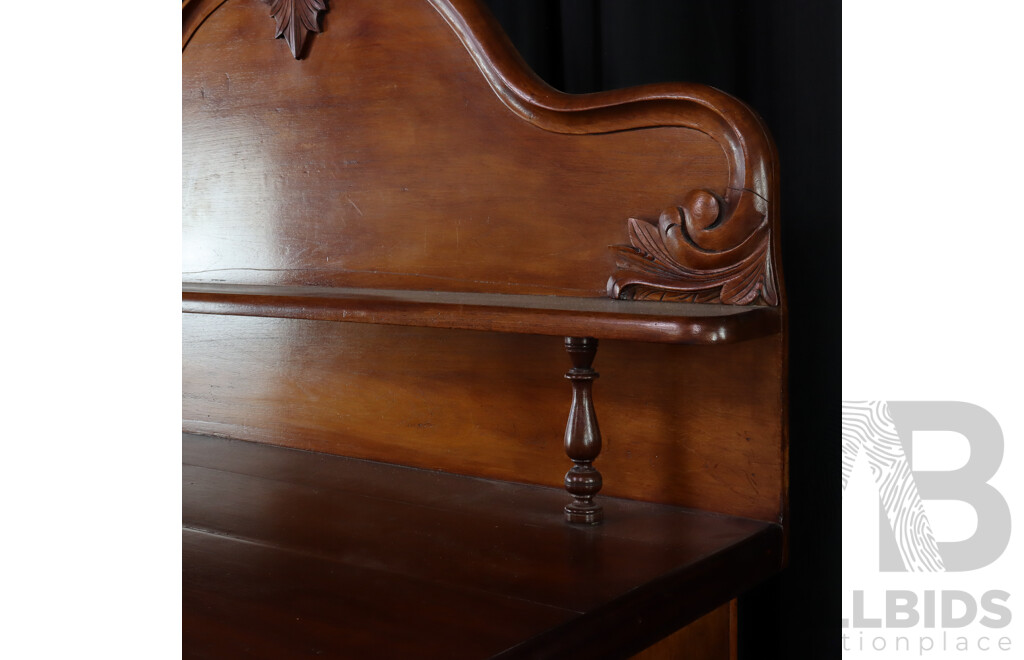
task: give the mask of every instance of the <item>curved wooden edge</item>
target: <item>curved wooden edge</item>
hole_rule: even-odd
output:
[[[182,50],[184,50],[192,36],[205,19],[228,0],[183,0],[182,5]]]
[[[728,94],[704,85],[688,83],[657,84],[583,95],[564,94],[544,83],[523,60],[486,7],[477,0],[428,0],[453,29],[496,94],[512,111],[540,128],[558,133],[591,134],[664,126],[676,126],[699,130],[722,143],[733,170],[729,187],[738,191],[745,189],[764,199],[769,199],[770,141],[761,121],[749,107]],[[184,0],[183,5],[183,49],[200,24],[226,0]]]
[[[671,83],[641,86],[592,94],[574,95],[560,92],[543,82],[522,59],[489,11],[476,0],[429,0],[456,33],[497,95],[512,111],[541,128],[558,133],[591,134],[641,128],[677,126],[699,130],[722,143],[733,169],[730,186],[738,190],[746,189],[765,199],[769,199],[769,167],[771,148],[767,133],[760,119],[747,105],[725,93],[705,85],[690,83]]]
[[[462,41],[492,89],[510,110],[542,129],[558,133],[589,134],[658,127],[683,127],[703,132],[721,145],[730,167],[729,182],[723,191],[690,190],[678,210],[678,222],[662,225],[654,234],[665,260],[637,245],[614,247],[624,253],[607,286],[610,298],[646,297],[663,298],[666,292],[699,292],[703,300],[734,304],[749,304],[757,300],[772,306],[780,305],[778,268],[776,150],[762,120],[745,104],[724,92],[699,84],[680,83],[651,85],[585,95],[567,95],[542,82],[527,66],[488,11],[475,0],[429,0]],[[652,276],[646,270],[650,261],[659,261],[669,277]]]
[[[608,287],[610,297],[631,297],[624,290],[647,286],[656,290],[693,291],[694,274],[698,282],[724,269],[757,260],[758,270],[740,268],[730,285],[715,284],[712,288],[724,290],[717,303],[747,304],[756,299],[773,306],[782,304],[782,282],[779,268],[777,154],[767,129],[754,111],[734,97],[705,85],[689,83],[656,84],[584,95],[563,94],[542,81],[525,63],[487,8],[478,0],[427,0],[451,27],[498,98],[515,114],[543,130],[567,134],[596,134],[654,127],[680,127],[700,131],[721,144],[731,172],[725,189],[716,191],[686,191],[686,200],[679,208],[680,222],[661,226],[659,235],[670,278],[651,278],[637,273],[658,256],[642,249],[633,260],[628,251],[637,251],[637,245],[623,246],[626,261],[611,276]],[[183,49],[202,22],[227,0],[184,0],[183,5]]]
[[[778,310],[766,307],[731,308],[719,306],[678,304],[672,307],[654,303],[666,312],[630,312],[646,303],[619,302],[603,299],[587,299],[491,294],[458,294],[410,291],[348,290],[313,287],[294,287],[303,291],[286,291],[279,287],[189,285],[182,288],[183,312],[189,313],[397,325],[555,336],[585,336],[603,339],[702,345],[733,343],[778,333],[781,329]]]

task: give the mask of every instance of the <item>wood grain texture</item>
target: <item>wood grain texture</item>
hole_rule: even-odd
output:
[[[756,307],[616,301],[584,298],[420,291],[404,291],[319,287],[188,284],[183,286],[183,311],[189,313],[233,315],[402,325],[564,336],[584,335],[598,338],[694,344],[731,343],[781,332],[781,318],[777,311]]]
[[[770,305],[778,304],[777,266],[772,250],[778,255],[778,238],[772,235],[777,219],[777,157],[772,140],[757,115],[739,101],[710,88],[683,84],[656,86],[574,97],[558,93],[532,75],[492,20],[471,1],[433,2],[458,34],[495,91],[513,111],[534,124],[556,132],[589,133],[652,126],[685,126],[706,133],[722,145],[730,169],[729,183],[721,193],[700,187],[686,191],[681,203],[665,212],[656,232],[634,218],[630,219],[631,245],[614,246],[617,251],[616,269],[608,280],[608,293],[613,298],[717,301],[729,304],[746,304],[759,300]],[[672,116],[667,121],[658,114],[666,108]],[[664,222],[666,214],[678,222]]]
[[[631,660],[672,660],[689,659],[712,660],[736,660],[734,653],[736,636],[735,623],[733,618],[735,601],[721,606],[657,643],[634,656]]]
[[[754,114],[731,97],[697,85],[665,85],[579,97],[560,94],[540,82],[524,66],[483,9],[472,2],[407,3],[399,13],[382,3],[354,0],[325,18],[326,29],[311,48],[322,54],[299,63],[275,57],[274,46],[254,39],[264,14],[245,0],[232,1],[216,9],[192,32],[183,55],[185,280],[601,296],[615,264],[608,246],[624,242],[624,219],[651,217],[664,208],[685,206],[694,190],[712,190],[728,216],[739,202],[732,190],[749,189],[770,200],[774,178],[773,151]],[[740,225],[722,220],[701,231],[699,240],[717,251]],[[373,81],[386,70],[388,85]]]
[[[757,116],[735,99],[700,85],[670,84],[582,96],[563,95],[536,79],[476,0],[346,0],[316,22],[321,0],[304,1],[306,21],[287,22],[294,3],[276,0],[275,17],[296,58],[268,36],[267,4],[260,0],[186,0],[183,14],[183,429],[251,441],[185,440],[185,642],[195,657],[377,654],[384,639],[397,657],[626,657],[747,589],[784,563],[787,484],[786,303],[778,259],[777,156]],[[566,492],[523,484],[563,484],[565,415],[574,388],[565,383],[562,341],[550,335],[601,338],[600,386],[575,393],[601,416],[604,525],[580,530],[561,521]],[[337,458],[362,458],[475,476],[470,478]],[[703,513],[617,500],[616,496],[700,509]]]
[[[442,474],[219,439],[185,436],[183,450],[184,598],[184,648],[186,657],[285,657],[320,653],[330,657],[545,658],[626,657],[778,570],[781,539],[776,525],[608,498],[609,523],[598,528],[566,525],[549,510],[565,496],[561,491]],[[735,567],[724,579],[713,579],[711,568]]]
[[[468,474],[555,486],[562,483],[565,468],[562,442],[572,390],[563,378],[565,359],[562,338],[378,325],[212,315],[183,315],[183,426],[187,430]],[[605,444],[596,466],[604,476],[604,493],[776,521],[783,515],[784,467],[782,337],[775,335],[736,344],[706,347],[602,341],[599,362],[602,376],[593,393]]]

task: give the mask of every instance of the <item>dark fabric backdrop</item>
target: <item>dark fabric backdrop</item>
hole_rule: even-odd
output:
[[[781,161],[783,269],[790,303],[791,562],[786,572],[741,602],[740,658],[820,659],[839,655],[841,557],[839,412],[840,408],[840,247],[841,2],[832,0],[485,0],[529,64],[552,86],[568,92],[582,93],[646,83],[682,80],[709,84],[744,100],[764,118],[777,143]],[[743,618],[743,612],[756,610],[762,616]]]

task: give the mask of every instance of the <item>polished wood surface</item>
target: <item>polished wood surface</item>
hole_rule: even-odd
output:
[[[679,660],[684,659],[737,660],[735,611],[736,600],[723,605],[636,655],[630,660]]]
[[[764,226],[776,242],[774,151],[757,118],[737,100],[700,85],[664,85],[574,98],[551,90],[526,70],[482,8],[471,2],[410,2],[397,5],[367,0],[350,0],[323,15],[323,32],[310,40],[306,60],[282,57],[282,45],[268,34],[267,6],[256,0],[229,0],[204,17],[189,19],[183,58],[183,279],[190,282],[307,285],[600,297],[616,267],[614,246],[628,242],[630,217],[655,222],[666,208],[682,209],[688,234],[670,239],[704,246],[706,268],[722,255],[747,250],[728,246]],[[754,191],[761,220],[732,219],[747,206],[742,191]],[[705,191],[720,202],[720,216],[705,212],[708,207],[694,191]],[[187,16],[201,16],[216,2],[194,2]],[[771,264],[772,277],[779,282],[778,264]]]
[[[426,328],[185,313],[183,317],[183,426],[184,430],[466,474],[554,486],[562,483],[566,467],[562,443],[572,390],[563,377],[567,361],[562,338]],[[782,338],[774,336],[719,346],[683,346],[602,340],[597,365],[601,374],[592,394],[605,445],[596,466],[604,476],[603,493],[773,521],[782,519],[785,509],[784,404]]]
[[[604,299],[426,291],[399,291],[324,287],[187,284],[183,286],[183,312],[194,313],[291,318],[432,327],[565,336],[587,335],[597,338],[696,344],[728,343],[781,332],[781,319],[777,309],[754,306],[732,306],[701,304],[618,301]]]
[[[670,84],[582,96],[558,93],[531,74],[482,5],[474,0],[344,1],[187,0],[183,4],[183,430],[220,438],[185,437],[184,633],[186,654],[196,657],[331,655],[401,657],[627,657],[705,614],[695,628],[662,642],[659,658],[701,636],[717,642],[688,653],[709,657],[735,640],[735,622],[714,609],[778,570],[785,561],[787,486],[786,302],[779,257],[778,168],[774,148],[758,117],[736,99],[700,85]],[[571,499],[558,485],[565,483],[586,509],[600,473],[602,525],[566,525],[560,509]],[[563,440],[588,479],[567,479]],[[566,384],[565,336],[580,348]],[[600,382],[591,367],[598,338]]]
[[[592,337],[565,337],[565,347],[573,366],[565,375],[572,387],[572,399],[564,436],[565,451],[574,464],[564,477],[565,487],[574,498],[564,509],[567,523],[598,524],[603,520],[603,510],[601,505],[593,500],[602,487],[601,473],[592,465],[602,450],[602,439],[593,403],[592,392],[593,382],[599,375],[592,367],[598,346],[598,340]]]
[[[564,389],[548,370],[559,360],[542,341],[484,338],[462,330],[489,330],[625,340],[739,344],[704,353],[612,344],[601,357],[605,379],[595,393],[608,446],[598,464],[610,493],[771,520],[785,517],[785,299],[777,266],[777,186],[774,150],[758,119],[736,99],[699,85],[670,84],[584,96],[558,94],[528,71],[482,6],[468,0],[389,3],[352,0],[327,11],[303,61],[282,56],[283,44],[267,35],[267,6],[255,0],[191,0],[183,5],[183,304],[186,314],[183,426],[190,430],[498,478],[557,484],[548,447],[565,426]],[[714,267],[737,240],[749,247],[769,233],[769,279],[755,272],[743,282],[775,283],[774,308],[742,305],[694,305],[600,300],[629,228],[660,216],[680,220],[659,224],[666,262],[694,268]],[[429,331],[331,328],[318,320],[349,320],[461,329],[444,338]],[[675,253],[686,236],[708,253],[696,260]],[[721,283],[728,299],[754,290]],[[633,295],[648,285],[630,278]]]
[[[624,658],[710,610],[779,568],[780,534],[776,525],[605,497],[610,524],[595,527],[566,525],[550,510],[566,497],[564,491],[456,476],[223,439],[183,436],[183,482],[185,646],[187,657],[291,657],[306,654],[356,658],[375,657],[457,658],[511,657]],[[717,575],[716,566],[734,566],[728,575]]]

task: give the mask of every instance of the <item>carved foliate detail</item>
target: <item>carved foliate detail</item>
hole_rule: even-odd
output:
[[[301,57],[306,40],[310,32],[320,33],[319,19],[320,12],[327,10],[326,0],[263,0],[270,5],[271,15],[276,20],[276,31],[275,38],[283,37],[296,60]]]
[[[728,203],[708,191],[698,190],[691,193],[681,206],[665,209],[656,224],[634,218],[627,219],[630,245],[614,245],[617,269],[609,279],[608,294],[617,299],[656,300],[734,304],[778,304],[778,290],[772,264],[770,228],[766,218],[766,201],[749,190],[743,190]]]

